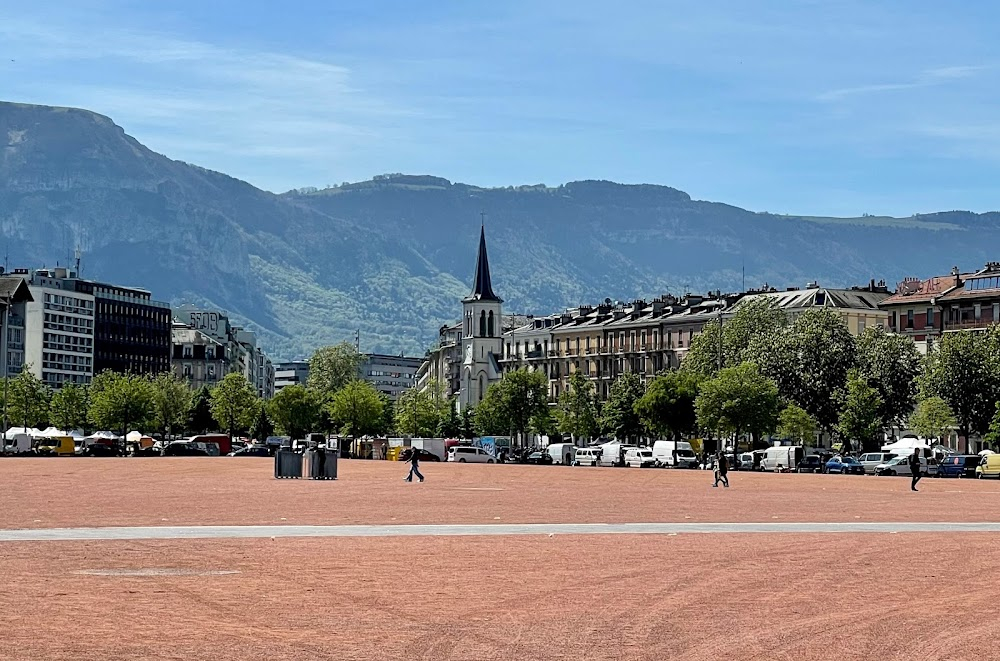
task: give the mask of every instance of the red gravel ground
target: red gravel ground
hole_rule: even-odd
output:
[[[373,538],[0,543],[0,603],[1,659],[453,659],[458,660],[625,659],[993,659],[1000,629],[995,602],[996,535],[984,534],[835,534],[762,534]],[[733,474],[733,489],[712,489],[704,472],[512,466],[427,465],[425,484],[403,484],[401,464],[345,461],[339,482],[276,481],[266,459],[91,459],[0,460],[0,479],[5,486],[1,528],[101,525],[435,523],[546,522],[707,521],[979,521],[994,519],[1000,492],[995,482],[926,480],[916,495],[903,478]],[[94,570],[238,571],[220,575],[150,576],[91,575]]]
[[[273,480],[273,463],[265,458],[216,458],[53,458],[0,460],[0,484],[4,484],[0,528],[143,525],[467,523],[590,522],[913,521],[996,521],[1000,510],[1000,481],[925,478],[918,493],[911,493],[906,477],[731,473],[732,489],[711,488],[711,473],[705,471],[544,466],[423,463],[424,484],[402,482],[408,466],[397,462],[342,461],[338,481]]]

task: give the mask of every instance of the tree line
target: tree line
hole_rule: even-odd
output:
[[[679,369],[658,374],[645,385],[637,374],[623,373],[613,382],[606,402],[599,402],[589,379],[577,371],[570,376],[568,388],[551,408],[547,402],[548,380],[543,372],[523,369],[510,372],[490,387],[475,413],[477,431],[490,434],[560,434],[588,440],[604,435],[631,441],[644,437],[682,438],[704,433],[730,439],[749,439],[750,445],[761,444],[766,436],[774,434],[808,444],[819,431],[839,439],[847,450],[876,450],[886,432],[909,426],[922,436],[942,440],[954,429],[965,439],[976,433],[992,444],[1000,444],[1000,326],[945,334],[924,357],[909,337],[890,333],[879,324],[852,336],[838,313],[825,309],[808,310],[791,319],[772,300],[758,299],[741,306],[729,321],[711,321],[691,343]]]

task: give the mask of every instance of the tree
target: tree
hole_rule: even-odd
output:
[[[469,406],[461,411],[461,437],[465,439],[473,439],[476,435],[476,413],[474,409]]]
[[[665,437],[669,436],[678,441],[684,436],[694,433],[697,427],[695,404],[701,379],[699,375],[693,372],[676,371],[655,377],[648,385],[645,394],[635,403],[635,410],[643,424],[652,434]]]
[[[857,340],[858,360],[857,371],[878,393],[882,402],[879,413],[883,428],[887,429],[903,424],[915,407],[917,392],[917,379],[921,369],[921,357],[913,341],[908,337],[888,332],[882,325],[867,328]]]
[[[266,405],[270,418],[281,433],[293,439],[304,439],[306,434],[316,429],[319,419],[322,406],[316,393],[303,385],[296,384],[282,388]]]
[[[210,396],[212,416],[221,429],[225,430],[232,439],[239,432],[249,430],[254,424],[257,418],[260,404],[256,391],[243,374],[234,372],[226,375],[212,390]]]
[[[329,346],[318,349],[309,360],[309,366],[308,387],[315,391],[324,402],[347,385],[359,378],[359,370],[365,359],[364,355],[359,353],[354,345],[348,342],[343,342],[334,346]]]
[[[552,436],[558,433],[558,428],[555,419],[549,406],[545,406],[537,411],[530,419],[528,428],[531,433],[541,436]]]
[[[995,406],[995,413],[992,419],[987,432],[984,437],[984,440],[995,448],[1000,450],[1000,401],[998,401]]]
[[[383,412],[383,401],[378,391],[368,382],[356,380],[347,384],[336,393],[327,405],[331,417],[339,426],[342,434],[353,438],[380,433],[383,431],[380,427],[384,421]]]
[[[838,314],[832,310],[811,309],[798,316],[792,324],[774,339],[774,350],[761,355],[759,365],[762,373],[775,381],[783,399],[794,403],[809,413],[824,430],[831,431],[835,429],[840,413],[839,403],[842,399],[849,371],[854,367],[857,357],[855,340]]]
[[[441,438],[457,438],[461,433],[461,421],[457,413],[454,399],[449,400],[447,414],[440,419],[437,431],[437,436]]]
[[[997,336],[995,331],[984,333],[980,331],[959,331],[944,334],[935,348],[925,357],[925,368],[921,380],[922,394],[927,397],[936,396],[944,400],[955,415],[959,434],[967,443],[973,433],[984,434],[988,429],[993,413],[1000,380],[996,366]]]
[[[883,429],[883,422],[880,413],[884,404],[877,390],[869,384],[867,380],[853,371],[847,383],[846,393],[843,398],[843,406],[837,428],[838,432],[850,447],[844,449],[857,448],[863,451],[871,451],[877,449]]]
[[[543,372],[520,369],[505,373],[500,381],[491,385],[476,409],[476,426],[481,435],[509,434],[523,437],[529,430],[532,419],[548,406],[547,399],[548,381]]]
[[[597,437],[600,432],[600,427],[593,385],[579,370],[570,376],[568,389],[560,396],[555,415],[558,431],[575,438],[590,439]]]
[[[417,437],[434,437],[437,432],[442,417],[446,417],[447,413],[435,399],[430,389],[424,390],[413,388],[398,396],[395,412],[395,423],[397,431],[402,434]]]
[[[774,430],[777,422],[779,404],[777,387],[772,380],[763,375],[754,363],[744,363],[738,366],[724,369],[714,378],[703,383],[695,402],[697,420],[700,427],[713,431],[720,435],[728,435],[734,438],[734,447],[743,435],[750,434],[759,437]]]
[[[639,376],[632,373],[623,373],[612,383],[607,401],[604,405],[602,412],[602,427],[605,432],[622,441],[637,439],[641,436],[643,429],[642,422],[635,409],[636,404],[644,394],[643,384]]]
[[[88,417],[97,428],[112,431],[120,431],[122,437],[133,428],[142,428],[152,424],[155,412],[153,388],[149,379],[143,375],[105,371],[95,377],[92,382],[90,390],[90,406]]]
[[[721,353],[723,367],[732,367],[748,361],[760,362],[761,356],[774,350],[775,341],[788,323],[787,315],[781,310],[773,299],[762,297],[747,300],[738,304],[734,313],[722,326],[722,336],[720,344],[720,319],[713,320],[706,324],[701,333],[693,338],[681,366],[681,370],[712,378],[718,373]]]
[[[26,427],[44,427],[49,420],[49,405],[51,397],[51,392],[48,387],[31,373],[29,365],[24,365],[21,372],[8,382],[7,407],[9,420],[12,425],[18,425]]]
[[[939,397],[929,397],[919,401],[909,421],[909,426],[923,438],[933,438],[939,441],[948,437],[951,430],[957,427],[957,419],[945,400]]]
[[[816,421],[803,409],[794,404],[788,404],[779,415],[777,433],[784,438],[792,439],[803,445],[814,443],[817,430]]]
[[[216,429],[216,424],[212,414],[211,405],[211,391],[209,387],[203,385],[194,395],[187,418],[187,422],[185,426],[187,431],[196,434],[200,434],[207,433]]]
[[[89,394],[87,386],[69,384],[64,386],[52,395],[49,407],[49,418],[52,425],[64,431],[82,430],[88,426]]]
[[[192,403],[192,392],[184,380],[168,372],[164,372],[154,377],[152,381],[154,400],[154,414],[157,429],[170,437],[174,431],[184,428]]]
[[[257,418],[253,426],[251,435],[253,439],[262,444],[268,437],[273,435],[273,425],[267,411],[267,407],[262,403],[258,408],[258,413]]]

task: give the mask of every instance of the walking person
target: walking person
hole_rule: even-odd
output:
[[[728,460],[725,454],[721,452],[718,452],[716,460],[715,481],[712,487],[718,487],[719,482],[721,481],[726,489],[729,487],[728,476],[727,478],[728,468]]]
[[[409,459],[410,465],[410,470],[408,475],[404,479],[404,481],[411,482],[414,475],[418,478],[421,483],[424,481],[424,477],[420,472],[418,468],[419,464],[418,451],[416,448],[411,448],[411,451]]]
[[[914,448],[913,454],[910,455],[908,462],[911,472],[912,479],[911,482],[911,490],[918,491],[916,487],[917,483],[922,477],[920,455],[919,456],[920,448]]]

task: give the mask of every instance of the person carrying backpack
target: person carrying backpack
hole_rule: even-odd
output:
[[[717,456],[715,475],[715,481],[712,487],[717,487],[721,480],[725,488],[729,488],[729,484],[727,475],[728,471],[728,460],[725,454],[720,451]]]

